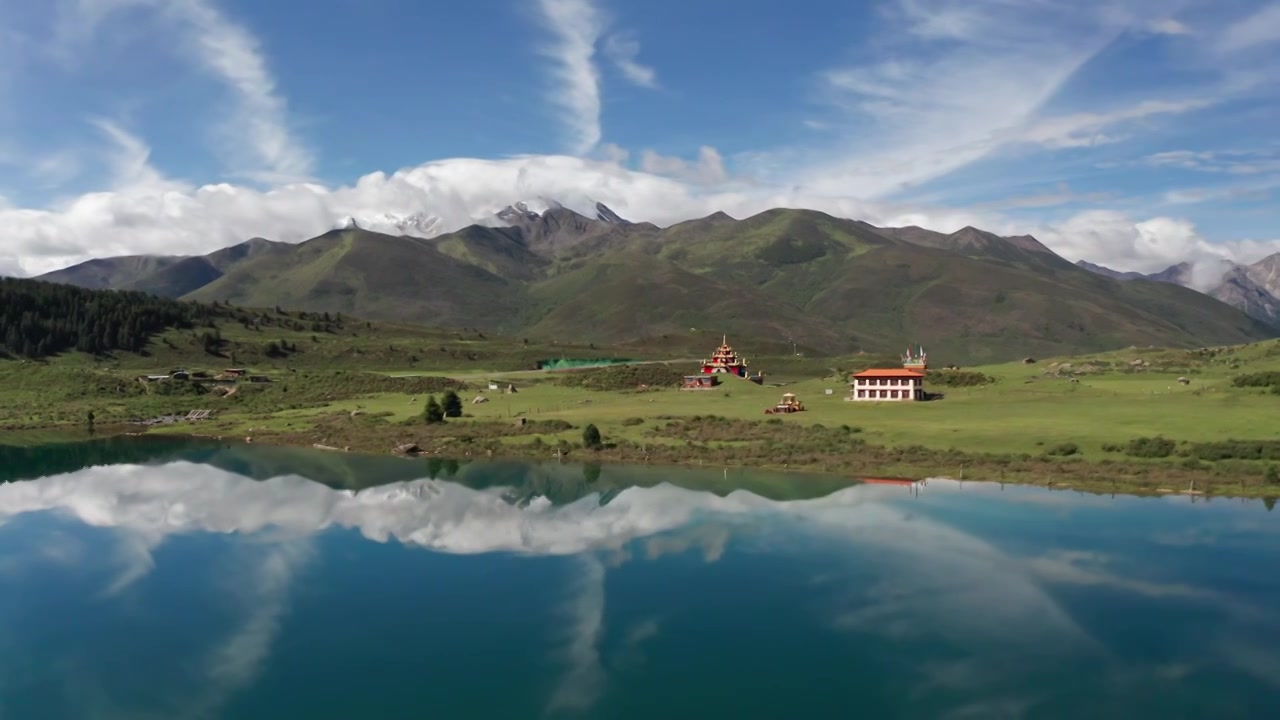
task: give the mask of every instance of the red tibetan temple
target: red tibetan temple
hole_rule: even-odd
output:
[[[747,378],[747,361],[739,356],[732,347],[727,344],[727,336],[724,336],[720,347],[715,350],[709,360],[704,360],[702,370],[703,374],[728,373]]]

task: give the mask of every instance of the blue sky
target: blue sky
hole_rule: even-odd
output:
[[[466,3],[360,0],[252,2],[248,0],[0,0],[0,218],[11,235],[0,243],[0,271],[28,275],[92,256],[135,252],[200,253],[256,235],[300,241],[349,216],[402,229],[410,216],[425,235],[485,219],[508,202],[545,196],[571,204],[601,199],[626,217],[667,223],[723,209],[739,217],[777,205],[812,207],[881,224],[915,223],[947,231],[971,223],[1000,232],[1033,232],[1063,254],[1145,271],[1206,252],[1250,261],[1280,248],[1280,3],[1248,0],[880,0],[865,2],[814,0],[790,10],[775,1],[474,0]]]

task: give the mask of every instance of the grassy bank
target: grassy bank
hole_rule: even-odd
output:
[[[320,340],[305,363],[300,356],[261,360],[250,367],[269,376],[271,383],[241,386],[230,398],[196,391],[189,385],[140,383],[139,369],[161,365],[155,358],[125,357],[95,363],[77,356],[44,363],[0,362],[0,426],[12,429],[84,425],[91,410],[98,424],[202,408],[214,410],[211,420],[156,427],[148,432],[219,435],[287,445],[322,445],[381,454],[407,442],[442,456],[515,456],[585,460],[777,467],[866,475],[944,476],[1059,485],[1102,491],[1280,495],[1280,348],[1277,342],[1199,351],[1134,349],[1092,356],[930,372],[926,388],[940,399],[922,403],[856,403],[845,401],[847,371],[885,362],[885,358],[752,358],[767,377],[764,386],[730,377],[712,391],[680,391],[674,385],[696,366],[688,360],[565,372],[532,371],[533,358],[554,350],[496,338],[443,339],[446,356],[470,343],[490,343],[491,360],[404,367],[393,354],[411,338],[388,326],[372,326],[346,339]],[[451,389],[461,396],[464,415],[441,424],[424,423],[426,397]],[[785,392],[797,394],[807,411],[767,418],[763,413]],[[597,426],[606,446],[583,449],[583,428]],[[616,349],[561,348],[562,356],[617,355]],[[196,368],[189,354],[173,356],[170,364]],[[364,342],[363,364],[350,352]],[[226,358],[202,367],[230,364]],[[395,348],[380,356],[373,348]]]

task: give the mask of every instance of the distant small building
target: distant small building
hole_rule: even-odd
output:
[[[718,379],[713,375],[688,375],[683,377],[682,390],[692,390],[713,389],[718,383]]]
[[[224,369],[223,374],[232,377],[239,377],[243,376],[247,374],[247,370],[243,368],[227,368],[229,369]]]
[[[924,401],[925,395],[923,384],[924,374],[916,370],[904,368],[900,369],[870,369],[852,375],[848,400],[857,401]]]
[[[188,380],[191,376],[189,372],[184,370],[180,370],[172,373],[169,377],[176,380]]]
[[[145,375],[141,378],[148,382],[153,382],[167,380],[170,376],[166,374],[156,374],[152,375]]]

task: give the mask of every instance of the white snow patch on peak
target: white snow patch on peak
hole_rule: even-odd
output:
[[[444,232],[439,217],[425,212],[418,212],[403,214],[386,212],[365,214],[358,216],[347,216],[337,226],[342,229],[353,229],[358,228],[393,235],[405,235],[424,238],[434,237]]]
[[[541,215],[552,209],[557,209],[562,207],[560,203],[553,199],[538,196],[532,199],[515,202],[513,206],[518,210],[525,213],[532,213]]]

